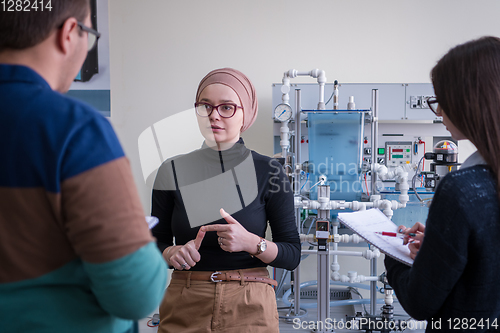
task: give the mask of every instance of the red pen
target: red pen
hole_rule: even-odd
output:
[[[403,233],[391,232],[387,232],[383,231],[381,232],[377,232],[375,233],[380,234],[384,236],[395,237],[403,237],[407,235]],[[409,233],[408,236],[413,237],[417,236],[416,235],[415,233]]]

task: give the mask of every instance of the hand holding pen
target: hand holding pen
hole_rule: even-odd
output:
[[[421,222],[416,222],[411,228],[407,228],[404,226],[399,226],[398,229],[399,232],[404,235],[403,240],[403,244],[405,245],[409,243],[408,247],[410,251],[410,257],[414,260],[419,250],[424,238],[425,227]]]

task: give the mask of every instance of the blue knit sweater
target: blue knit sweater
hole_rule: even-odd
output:
[[[427,332],[438,330],[440,324],[441,331],[468,331],[475,328],[474,332],[493,331],[500,331],[500,252],[497,246],[500,242],[500,216],[499,203],[494,176],[488,166],[477,165],[448,174],[440,183],[435,194],[426,223],[425,237],[414,264],[411,268],[386,256],[385,264],[390,285],[394,288],[397,298],[409,315],[416,319],[428,319]]]

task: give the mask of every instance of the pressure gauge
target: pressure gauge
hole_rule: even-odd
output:
[[[282,103],[282,104],[277,105],[274,111],[274,118],[279,121],[282,122],[288,121],[292,116],[292,109],[290,105]]]

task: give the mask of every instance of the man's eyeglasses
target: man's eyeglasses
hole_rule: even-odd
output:
[[[233,117],[236,112],[237,108],[243,109],[242,107],[237,105],[233,103],[225,103],[215,106],[208,103],[202,102],[196,102],[195,105],[196,112],[199,116],[204,117],[209,117],[215,109],[222,118],[229,118]]]
[[[88,33],[88,51],[90,51],[94,49],[97,44],[97,41],[100,37],[101,35],[102,34],[97,31],[84,25],[83,23],[79,22],[77,22],[78,26],[84,31]]]
[[[434,97],[430,97],[428,98],[427,99],[427,104],[432,112],[437,116],[440,116],[437,111],[437,110],[439,106],[437,99]]]

